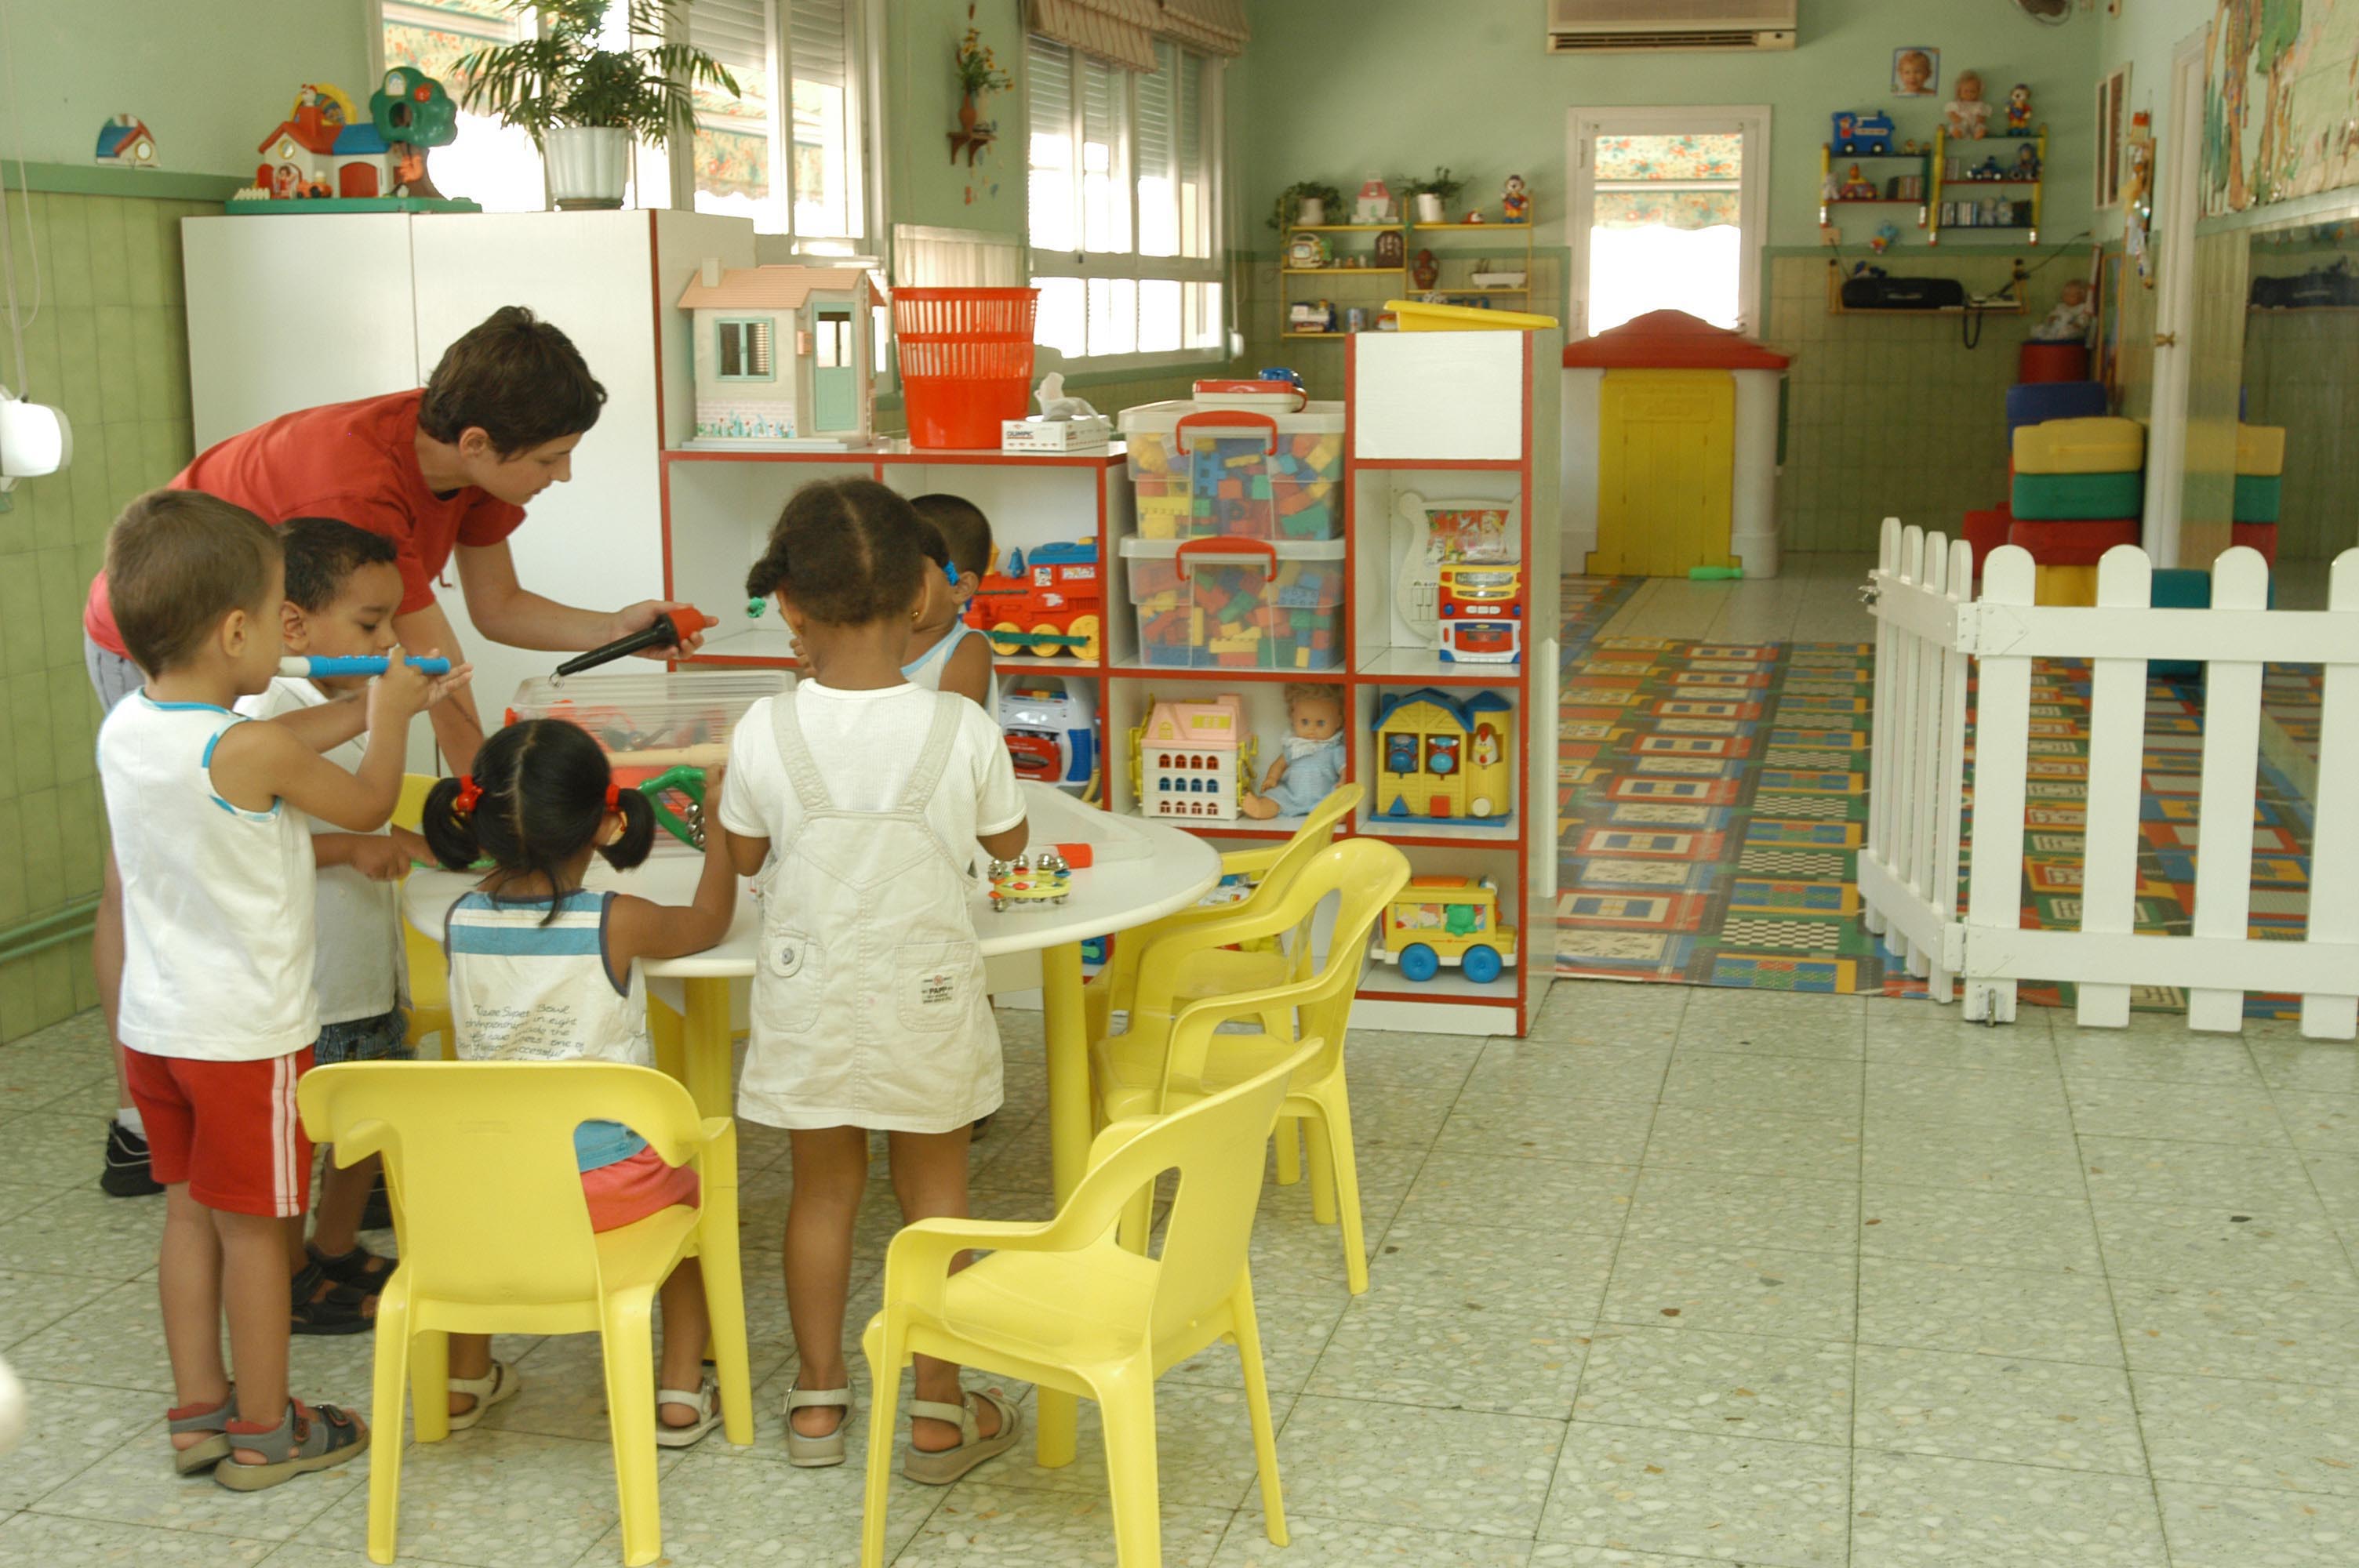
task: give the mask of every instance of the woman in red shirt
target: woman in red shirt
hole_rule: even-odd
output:
[[[497,310],[447,349],[425,388],[294,412],[210,448],[170,481],[171,488],[201,490],[246,508],[275,526],[295,516],[331,516],[393,539],[404,589],[394,624],[402,646],[462,656],[453,629],[435,598],[434,581],[454,563],[472,622],[494,641],[527,650],[576,651],[597,646],[643,628],[673,603],[647,600],[612,612],[574,608],[535,594],[519,584],[506,537],[525,520],[525,506],[549,486],[571,479],[571,454],[598,417],[605,395],[569,338],[520,306]],[[93,581],[84,611],[86,666],[105,709],[143,684],[113,622],[103,574]],[[112,1033],[123,966],[122,889],[110,854],[92,945],[103,1007]],[[126,1098],[110,1133],[102,1188],[117,1196],[160,1192],[148,1173],[145,1139]],[[473,694],[462,690],[429,711],[446,766],[463,773],[484,738]]]

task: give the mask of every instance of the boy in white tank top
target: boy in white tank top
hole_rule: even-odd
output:
[[[929,579],[925,600],[901,671],[913,686],[963,695],[982,708],[995,727],[999,722],[999,691],[989,641],[964,622],[964,613],[994,557],[993,536],[989,523],[981,510],[962,497],[940,493],[918,496],[909,503],[939,546],[927,551],[941,576]]]
[[[158,490],[132,503],[109,534],[106,562],[116,621],[146,684],[110,712],[98,735],[98,765],[125,894],[126,953],[119,1025],[130,1089],[147,1125],[154,1174],[168,1189],[158,1285],[177,1397],[167,1413],[177,1470],[211,1471],[229,1489],[255,1490],[349,1461],[367,1447],[367,1430],[350,1411],[288,1400],[287,1221],[305,1212],[311,1151],[297,1113],[295,1087],[319,1031],[314,978],[314,860],[304,813],[355,833],[382,826],[397,801],[409,719],[465,679],[464,668],[438,683],[397,662],[365,697],[266,722],[243,720],[230,706],[267,687],[279,660],[284,571],[277,538],[253,514],[197,491]],[[365,721],[369,741],[357,773],[320,755],[359,731]],[[220,1346],[224,1315],[239,1381],[233,1390]]]

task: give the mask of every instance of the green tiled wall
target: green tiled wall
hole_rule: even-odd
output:
[[[30,395],[63,407],[73,427],[74,460],[61,474],[19,482],[0,522],[0,933],[97,894],[103,854],[103,814],[92,758],[98,711],[83,669],[80,613],[87,583],[101,565],[105,531],[125,502],[174,474],[192,455],[179,219],[220,210],[216,204],[79,195],[33,194],[30,223],[13,222],[20,301],[29,310],[31,269],[37,253],[43,294],[26,339]],[[0,968],[0,1040],[13,1039],[95,1003],[87,940],[73,940]]]
[[[1790,355],[1786,454],[1777,493],[1784,548],[1789,551],[1872,551],[1886,514],[1955,536],[1965,512],[1996,505],[2007,494],[2005,390],[2016,380],[2017,346],[2055,304],[2063,281],[2086,275],[2085,256],[2065,253],[2029,280],[2029,315],[1989,317],[1977,347],[1965,347],[1959,317],[1835,315],[1829,309],[1829,264],[1823,253],[1775,255],[1770,261],[1767,341]],[[1885,258],[1892,274],[1959,277],[1970,293],[1993,292],[2006,283],[2012,256],[2005,251],[1958,251],[1931,255],[1913,252]]]

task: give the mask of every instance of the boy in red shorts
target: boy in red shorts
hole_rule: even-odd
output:
[[[357,834],[383,825],[397,801],[410,719],[464,679],[463,669],[438,684],[397,661],[362,701],[332,704],[269,722],[241,719],[231,704],[268,687],[280,656],[284,569],[277,535],[251,513],[200,492],[160,490],[134,501],[109,533],[106,562],[121,633],[146,680],[110,712],[98,735],[98,765],[125,894],[125,966],[119,1019],[129,1090],[145,1121],[155,1174],[168,1191],[158,1286],[177,1399],[168,1412],[176,1466],[184,1475],[209,1469],[228,1488],[254,1491],[348,1461],[366,1449],[368,1431],[350,1411],[289,1401],[287,1221],[305,1212],[312,1152],[300,1126],[294,1091],[320,1030],[313,977],[313,853],[305,813]],[[320,753],[359,731],[364,718],[369,741],[362,768],[352,773]],[[224,1316],[238,1382],[233,1387],[220,1350]]]

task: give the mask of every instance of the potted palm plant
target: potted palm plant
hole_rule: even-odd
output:
[[[670,135],[693,134],[693,87],[708,86],[734,96],[738,88],[727,70],[706,50],[670,41],[636,47],[638,39],[676,38],[690,0],[628,0],[628,37],[611,49],[605,33],[609,0],[504,0],[510,12],[536,14],[538,35],[467,54],[456,66],[465,83],[462,102],[470,110],[495,114],[507,126],[525,129],[544,154],[551,199],[560,210],[621,206],[635,140],[661,147]]]

